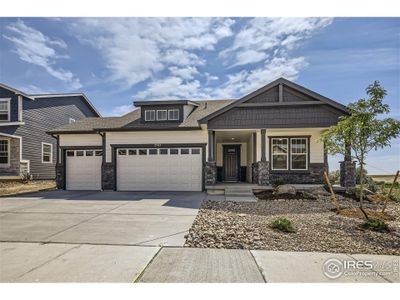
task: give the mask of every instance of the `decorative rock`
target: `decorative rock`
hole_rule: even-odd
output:
[[[275,188],[274,194],[278,195],[282,195],[287,194],[296,195],[297,191],[295,187],[291,185],[285,184],[286,185],[281,185]]]
[[[319,187],[315,187],[308,190],[310,193],[316,196],[329,196],[330,194],[330,193],[326,191],[324,187],[320,186]]]

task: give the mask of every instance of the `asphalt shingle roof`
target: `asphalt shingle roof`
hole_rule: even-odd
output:
[[[182,123],[160,122],[147,122],[145,123],[140,121],[141,115],[140,108],[120,117],[104,117],[86,118],[71,124],[63,125],[48,132],[51,133],[83,132],[89,132],[97,129],[110,130],[146,130],[171,129],[200,128],[199,120],[216,111],[234,102],[236,100],[204,100],[195,102],[200,105],[196,107],[193,110]]]

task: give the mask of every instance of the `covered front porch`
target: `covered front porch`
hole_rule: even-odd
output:
[[[327,156],[323,143],[319,141],[319,137],[326,128],[276,128],[254,129],[208,129],[208,138],[207,161],[205,167],[205,185],[207,190],[220,190],[221,184],[229,185],[236,184],[249,184],[264,188],[271,185],[290,184],[302,185],[311,187],[325,183],[324,171],[329,171]],[[354,164],[347,155],[341,165],[341,170],[343,174],[342,186],[352,186],[346,184],[346,178],[352,178]]]

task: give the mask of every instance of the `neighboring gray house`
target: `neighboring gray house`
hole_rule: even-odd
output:
[[[41,95],[28,95],[13,88],[0,83],[0,178],[6,176],[9,178],[20,176],[21,172],[28,172],[32,174],[34,179],[55,179],[56,148],[57,150],[56,139],[46,133],[47,131],[59,126],[71,123],[87,117],[101,117],[97,111],[89,101],[84,94],[63,94]]]
[[[73,124],[69,124],[49,131],[49,133],[57,137],[60,148],[60,155],[57,160],[57,186],[63,189],[76,190],[161,191],[199,191],[222,182],[244,182],[267,186],[275,179],[283,179],[289,183],[324,183],[323,171],[328,169],[327,155],[323,144],[318,139],[323,131],[338,122],[339,116],[348,115],[348,111],[345,106],[287,80],[281,78],[238,100],[212,100],[194,101],[186,100],[133,102],[137,109],[121,117],[97,118],[87,118]],[[348,155],[341,164],[342,177],[340,182],[347,187],[354,184],[354,165]]]

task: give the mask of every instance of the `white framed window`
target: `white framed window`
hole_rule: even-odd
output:
[[[41,153],[42,159],[42,163],[52,163],[53,159],[53,145],[49,143],[46,143],[42,142],[42,155]]]
[[[75,119],[71,118],[69,118],[69,124],[75,123],[77,121]]]
[[[11,99],[9,98],[0,98],[0,122],[6,122],[10,121],[10,103]]]
[[[172,110],[168,110],[168,120],[179,120],[179,109],[170,109]]]
[[[272,138],[271,141],[272,144],[271,157],[272,164],[271,169],[274,170],[288,170],[288,138]]]
[[[307,170],[308,168],[308,139],[306,138],[291,138],[290,141],[290,152],[291,170]]]
[[[167,120],[167,110],[157,110],[157,119],[158,121],[162,121]]]
[[[146,110],[145,113],[145,121],[155,121],[155,110]]]
[[[10,143],[9,139],[0,139],[0,166],[4,167],[8,167],[10,164]]]

